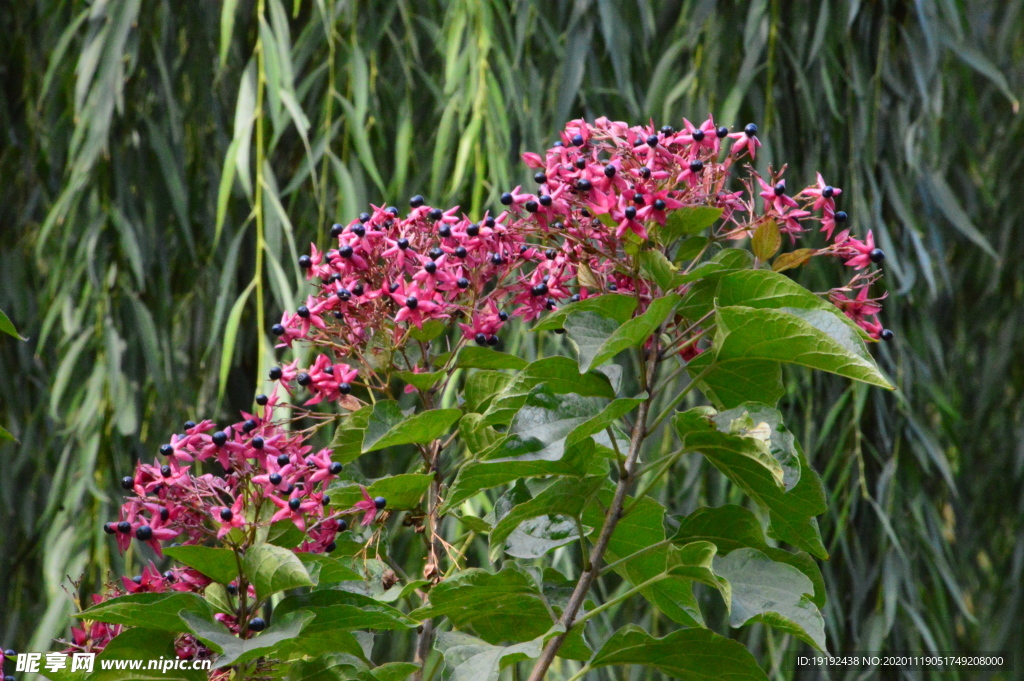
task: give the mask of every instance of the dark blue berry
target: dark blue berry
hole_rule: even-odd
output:
[[[340,394],[346,395],[351,393],[351,386],[348,382],[339,383],[338,389]]]
[[[136,529],[135,535],[138,540],[143,541],[147,541],[151,539],[153,535],[153,532],[151,527],[147,525],[142,525]]]
[[[446,224],[442,224],[438,229],[438,235],[443,238],[447,238],[451,236],[452,232],[450,226]]]
[[[847,213],[843,211],[837,211],[834,215],[834,221],[839,224],[847,222],[848,217]]]
[[[418,208],[424,204],[424,198],[420,195],[414,195],[409,201],[410,207],[414,208]]]
[[[226,443],[228,438],[226,433],[222,431],[216,431],[212,436],[212,440],[214,444],[218,447],[223,447]]]
[[[343,469],[343,464],[339,462],[332,462],[328,469],[331,474],[336,475],[340,474]]]
[[[409,240],[406,238],[400,238],[396,243],[399,249],[402,250],[409,248],[410,244]]]
[[[251,619],[248,626],[249,631],[258,632],[262,631],[267,627],[265,620],[259,617]]]
[[[700,173],[703,169],[703,163],[700,159],[696,159],[691,161],[689,165],[690,171],[693,173]]]
[[[500,203],[507,206],[512,204],[514,199],[511,193],[506,192],[501,194],[500,199]]]
[[[538,199],[540,204],[546,207],[551,206],[553,201],[551,196],[546,194],[541,194]]]
[[[172,474],[172,468],[168,465],[163,465],[160,470],[162,477],[170,477]]]
[[[299,385],[303,386],[307,386],[311,384],[312,380],[309,374],[305,372],[302,372],[297,375],[297,381]]]
[[[483,333],[477,333],[475,336],[475,341],[478,345],[482,346],[486,345],[487,339],[486,335]]]
[[[461,289],[465,289],[469,287],[470,283],[468,279],[464,277],[457,279],[456,285]]]
[[[418,306],[418,299],[414,296],[410,296],[406,298],[405,304],[407,308],[411,310],[415,310]]]
[[[578,147],[583,146],[584,142],[584,138],[579,133],[573,136],[571,141],[573,145]]]
[[[283,370],[279,367],[274,367],[269,371],[269,376],[270,380],[280,380],[283,375]]]
[[[273,485],[276,486],[280,485],[283,479],[281,475],[276,473],[271,473],[268,477],[269,482]]]
[[[624,214],[627,219],[631,220],[635,219],[637,213],[637,209],[633,206],[629,206],[625,209]]]
[[[891,341],[894,337],[894,332],[889,329],[883,329],[880,333],[880,338],[884,341]]]
[[[338,252],[341,257],[347,259],[353,257],[354,252],[352,247],[347,245],[338,249]]]
[[[340,236],[344,232],[344,227],[340,224],[336,223],[331,226],[330,233],[331,237],[336,238]]]
[[[386,508],[386,501],[384,497],[377,496],[374,500],[375,507],[379,510]]]
[[[363,223],[367,222],[371,219],[371,215],[367,212],[363,212],[358,217],[359,221]]]
[[[834,195],[834,188],[831,186],[827,186],[822,189],[821,195],[825,198],[832,198]]]
[[[587,178],[582,178],[576,181],[576,188],[580,191],[586,192],[592,190],[592,183]]]
[[[331,541],[325,548],[325,553],[332,553],[336,550],[337,546],[335,542]]]
[[[288,503],[289,508],[293,511],[298,511],[301,505],[301,499],[296,497],[290,499]]]
[[[474,223],[467,226],[466,231],[467,236],[472,237],[476,237],[480,232],[480,228],[478,224]]]
[[[653,206],[655,210],[660,211],[664,211],[666,207],[665,201],[659,199],[654,202]]]
[[[729,128],[725,126],[721,126],[716,129],[716,136],[721,139],[726,137],[729,133]]]
[[[264,448],[265,443],[264,439],[260,436],[255,436],[251,441],[252,447],[259,450]]]
[[[869,258],[873,263],[878,264],[885,260],[886,256],[883,250],[878,248],[874,248],[869,253]]]
[[[289,464],[290,460],[289,455],[285,454],[280,454],[277,458],[277,462],[279,466],[285,466]]]
[[[433,261],[429,261],[424,264],[424,270],[429,274],[435,273],[437,269],[437,264]]]
[[[233,517],[233,513],[231,509],[227,508],[223,508],[220,512],[220,516],[221,520],[227,522],[231,521]]]
[[[338,521],[338,531],[341,532],[345,532],[348,528],[348,524],[346,520],[342,519]]]
[[[301,318],[309,318],[310,314],[310,311],[308,307],[304,305],[300,305],[296,311],[297,315]]]
[[[312,267],[312,261],[309,255],[302,255],[298,260],[300,267],[304,269],[308,269]]]
[[[463,259],[467,257],[468,253],[467,249],[461,246],[456,248],[454,253],[457,258]]]
[[[691,134],[692,139],[697,142],[699,142],[703,140],[705,136],[704,130],[699,129],[695,129]]]
[[[117,523],[117,531],[123,534],[127,534],[132,530],[131,524],[127,521],[121,521]]]
[[[674,134],[675,130],[672,126],[668,125],[666,125],[661,128],[661,132],[666,135],[670,135]]]
[[[429,211],[428,216],[429,219],[436,222],[438,220],[442,219],[443,215],[443,211],[438,208],[434,208]]]
[[[616,172],[615,166],[611,165],[607,165],[604,169],[604,173],[607,178],[611,178],[615,176]]]
[[[748,137],[752,137],[756,135],[758,131],[757,125],[750,123],[745,127],[744,132]]]
[[[529,212],[537,212],[539,209],[539,205],[536,201],[530,200],[524,204],[525,209]]]
[[[103,528],[104,532],[108,534],[114,534],[116,531],[116,525],[113,523],[104,523]]]
[[[651,135],[647,137],[646,142],[649,147],[653,148],[657,146],[660,138],[656,135]]]
[[[132,490],[134,486],[134,480],[131,476],[126,476],[121,479],[121,485],[123,489],[128,490]]]
[[[539,184],[545,183],[547,181],[547,177],[545,173],[539,170],[534,176],[535,182]]]

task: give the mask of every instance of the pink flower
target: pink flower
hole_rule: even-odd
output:
[[[370,525],[376,518],[378,512],[386,506],[386,502],[383,497],[374,498],[370,497],[367,490],[363,485],[359,486],[363,499],[355,503],[353,507],[342,513],[342,515],[361,512],[364,514],[360,525],[366,526]]]
[[[841,251],[836,252],[843,257],[853,256],[845,260],[844,264],[859,270],[865,268],[873,262],[879,262],[885,257],[881,250],[876,248],[872,233],[869,229],[864,243],[852,237],[849,238],[843,243]]]

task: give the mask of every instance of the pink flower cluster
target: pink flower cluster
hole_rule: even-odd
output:
[[[697,126],[685,119],[682,129],[633,126],[599,117],[594,123],[571,121],[546,154],[523,153],[524,162],[536,171],[534,192],[518,187],[500,196],[504,209],[474,222],[456,207],[444,210],[426,205],[422,197],[414,197],[404,218],[395,207],[376,206],[348,224],[331,228],[332,248],[322,252],[315,245],[299,260],[316,292],[272,328],[283,348],[305,339],[325,352],[305,371],[296,362],[272,369],[271,376],[292,393],[295,382],[311,394],[305,405],[341,400],[354,407],[353,387],[385,390],[390,377],[375,374],[365,356],[371,337],[383,331],[397,348],[410,340],[410,328],[422,329],[425,322],[457,320],[466,341],[497,345],[499,331],[512,315],[532,320],[570,300],[611,291],[636,294],[643,309],[655,293],[655,284],[636,274],[626,244],[656,237],[673,211],[698,205],[723,208],[722,220],[712,236],[722,241],[749,238],[760,225],[773,220],[794,244],[815,221],[830,243],[813,254],[836,256],[858,271],[885,258],[869,231],[864,242],[852,237],[834,200],[843,192],[817,176],[817,183],[792,194],[781,171],[765,179],[748,166],[745,177],[733,178],[733,165],[746,154],[752,158],[760,146],[755,125],[735,133],[709,119]],[[852,315],[875,339],[882,333],[876,322]],[[432,370],[422,359],[397,368],[417,373]],[[696,343],[685,350],[690,356],[701,351]]]

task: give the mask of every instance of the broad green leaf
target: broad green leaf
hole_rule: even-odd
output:
[[[550,629],[552,622],[535,580],[525,569],[510,560],[496,574],[473,568],[456,573],[430,590],[430,604],[412,611],[409,616],[419,620],[442,616],[448,617],[456,628],[471,626],[483,640],[493,644],[509,641],[524,642],[542,635]]]
[[[666,538],[664,526],[665,508],[651,497],[643,497],[637,502],[630,512],[619,521],[608,544],[605,560],[609,564],[643,550],[639,555],[616,566],[614,571],[634,585],[642,583],[666,572],[669,568],[670,546],[663,546],[653,550],[647,550],[650,546],[661,542]],[[642,595],[672,620],[686,626],[703,626],[703,618],[692,590],[692,580],[684,576],[672,576],[655,583],[641,591]],[[601,527],[604,521],[604,511],[611,502],[612,492],[604,489],[600,494],[601,504],[593,503],[586,509],[583,518],[584,526]],[[633,499],[627,499],[626,505],[633,504]]]
[[[186,621],[192,633],[205,644],[220,654],[215,663],[217,668],[245,662],[260,657],[271,655],[282,643],[298,637],[306,625],[315,618],[312,612],[298,612],[277,616],[266,630],[248,639],[242,639],[233,634],[220,622],[202,618],[190,612],[182,611],[179,616]]]
[[[573,518],[578,517],[606,478],[599,476],[593,476],[583,479],[565,478],[557,480],[532,499],[516,506],[496,524],[490,535],[490,558],[496,562],[504,551],[518,558],[538,558],[549,550],[566,544],[578,538]],[[546,533],[536,526],[532,526],[533,534],[520,526],[526,521],[543,517],[548,524]],[[547,533],[557,532],[559,536]]]
[[[788,277],[773,271],[763,270],[739,270],[724,275],[720,280],[718,292],[718,303],[719,307],[740,306],[762,309],[779,309],[794,308],[826,311],[837,317],[863,338],[867,338],[866,334],[835,305],[805,288]]]
[[[399,378],[408,384],[413,386],[419,390],[424,391],[429,390],[447,375],[447,371],[439,370],[440,371],[417,373],[410,371],[402,371],[396,372]]]
[[[467,413],[459,420],[459,432],[460,438],[472,454],[479,454],[499,441],[504,436],[490,426],[483,423],[483,415],[476,413]]]
[[[714,560],[714,571],[728,580],[732,591],[732,601],[730,609],[730,626],[739,627],[752,621],[760,621],[793,634],[821,651],[826,649],[824,619],[811,599],[815,589],[811,580],[798,569],[790,565],[774,561],[763,553],[753,548],[740,548]]]
[[[364,673],[365,681],[404,681],[419,668],[418,664],[406,662],[390,662],[378,666],[368,672]]]
[[[439,513],[444,514],[481,491],[509,483],[524,478],[553,475],[567,475],[581,477],[587,474],[594,456],[596,446],[592,439],[586,438],[575,444],[564,448],[555,459],[537,458],[537,453],[546,449],[541,442],[535,440],[532,448],[527,442],[520,450],[507,449],[495,450],[508,455],[498,459],[472,461],[462,466]],[[506,446],[514,437],[518,443],[524,442],[519,436],[513,436],[500,443]],[[513,455],[514,451],[518,451],[518,455]]]
[[[774,561],[789,564],[803,572],[815,587],[812,602],[820,608],[825,604],[825,587],[821,572],[814,560],[805,552],[794,553],[767,545],[761,524],[752,512],[740,506],[731,504],[718,507],[704,507],[680,519],[680,524],[672,539],[676,544],[685,544],[697,541],[710,541],[718,547],[718,556],[722,556],[740,548],[753,548],[759,550]]]
[[[662,291],[672,291],[683,283],[678,272],[678,268],[670,262],[661,250],[651,249],[641,252],[639,260],[642,272],[649,278],[655,282]]]
[[[781,272],[799,267],[807,263],[814,255],[818,251],[815,249],[804,248],[780,254],[772,263],[772,270],[775,272]]]
[[[278,592],[303,586],[312,586],[312,581],[300,559],[291,550],[269,544],[256,544],[248,549],[243,559],[243,567],[248,578],[255,588],[257,597],[262,599]]]
[[[714,352],[704,352],[687,363],[687,370],[692,379],[701,376],[698,386],[702,393],[718,408],[728,409],[749,401],[755,401],[770,406],[775,406],[785,393],[785,388],[782,382],[781,364],[775,361],[765,360],[741,360],[725,363],[715,363],[708,371],[704,373],[712,363]]]
[[[20,340],[27,340],[19,334],[11,321],[4,311],[0,309],[0,332],[4,333]]]
[[[290,596],[282,600],[275,609],[275,616],[280,617],[291,612],[308,612],[316,615],[316,619],[304,629],[303,636],[312,636],[324,632],[339,630],[373,629],[378,630],[398,630],[414,628],[418,623],[417,619],[407,616],[397,609],[366,595],[337,589],[327,589],[296,596]]]
[[[335,651],[329,651],[312,659],[296,659],[288,663],[286,681],[349,681],[360,678],[359,674],[368,673],[368,666],[362,659],[362,650],[357,654],[345,649],[339,649]],[[284,655],[291,651],[291,642],[285,642],[279,649],[279,653]],[[350,639],[355,640],[350,633],[343,632]],[[317,655],[312,652],[308,655]]]
[[[822,543],[815,518],[826,511],[824,492],[817,474],[808,466],[795,441],[801,468],[799,481],[793,489],[786,491],[761,449],[748,438],[720,431],[713,420],[713,409],[699,407],[679,414],[675,418],[675,425],[685,449],[700,452],[721,472],[741,488],[769,513],[770,520],[769,533],[824,560],[828,555]]]
[[[762,261],[766,261],[776,254],[781,246],[782,242],[778,224],[774,219],[769,219],[757,227],[751,239],[751,250],[758,259]]]
[[[459,368],[496,369],[505,369],[520,370],[526,367],[530,363],[519,357],[487,348],[471,345],[467,345],[460,350],[456,358],[455,366]]]
[[[465,400],[465,408],[471,412],[483,412],[490,405],[492,398],[503,390],[513,381],[514,377],[510,374],[494,370],[480,370],[475,372],[466,380],[463,392]]]
[[[753,656],[740,642],[726,638],[706,629],[693,628],[676,631],[662,638],[654,638],[635,625],[627,625],[615,633],[598,652],[590,663],[591,667],[614,665],[640,665],[656,669],[673,678],[689,681],[769,681]]]
[[[565,328],[569,337],[576,345],[579,352],[580,371],[585,372],[597,367],[612,359],[621,351],[641,345],[654,333],[674,310],[680,299],[677,294],[671,294],[655,299],[644,313],[623,323],[593,312],[570,314],[565,322]]]
[[[465,633],[455,631],[438,633],[434,648],[443,654],[446,670],[446,678],[450,681],[498,681],[502,670],[509,665],[523,660],[537,658],[542,651],[546,635],[542,635],[533,640],[506,647],[494,645]]]
[[[723,214],[723,209],[706,206],[690,206],[680,208],[667,214],[665,226],[653,230],[653,236],[662,244],[669,244],[676,239],[683,236],[695,235],[713,224]]]
[[[649,396],[644,392],[633,398],[618,398],[609,403],[601,412],[575,427],[566,437],[565,446],[569,447],[593,435],[600,433],[615,424],[617,420],[633,410]]]
[[[733,248],[725,248],[717,253],[711,258],[711,262],[721,263],[728,270],[742,270],[751,268],[753,264],[754,258],[750,251],[745,249]]]
[[[747,402],[729,410],[722,411],[711,417],[719,431],[743,437],[777,462],[782,476],[783,485],[787,491],[793,489],[799,480],[801,469],[793,435],[783,423],[781,413],[772,407],[754,402]]]
[[[147,669],[149,660],[176,660],[175,645],[176,633],[172,632],[134,627],[124,630],[107,644],[97,657],[93,673],[86,676],[91,681],[153,681],[160,680],[183,681],[205,681],[207,673],[202,670],[161,668]],[[117,660],[140,660],[147,661],[138,669],[103,669],[103,662]],[[46,671],[45,675],[55,681],[57,677]]]
[[[431,341],[445,331],[446,327],[445,323],[441,320],[437,319],[432,319],[423,323],[422,328],[418,328],[414,326],[410,327],[410,336],[418,341],[427,342]]]
[[[296,526],[292,520],[286,518],[272,524],[266,531],[265,542],[271,544],[288,549],[293,549],[306,540],[306,534]],[[267,509],[272,512],[277,508],[275,506]]]
[[[533,329],[534,331],[555,330],[563,328],[566,320],[570,315],[587,312],[591,312],[606,318],[616,320],[620,323],[624,323],[630,319],[637,304],[636,297],[624,294],[612,293],[587,298],[571,303],[552,312],[544,317]]]
[[[719,364],[753,360],[786,362],[826,371],[889,389],[894,388],[881,373],[857,336],[847,325],[828,311],[791,308],[783,310],[758,309],[742,306],[718,307],[715,315],[717,326],[714,342],[714,361]]]
[[[709,242],[709,238],[702,236],[693,236],[683,241],[679,246],[674,257],[674,263],[679,264],[692,260],[697,257],[707,246]]]
[[[397,402],[389,400],[381,400],[374,405],[363,438],[362,449],[363,453],[406,444],[428,443],[444,434],[461,416],[462,412],[458,409],[442,409],[425,411],[405,417]]]
[[[362,446],[364,434],[369,422],[373,407],[368,405],[343,417],[336,430],[331,446],[333,451],[332,460],[346,464],[358,458],[362,453]]]
[[[516,376],[512,383],[492,399],[491,403],[484,415],[482,424],[497,426],[510,424],[515,416],[526,403],[529,395],[543,383],[545,392],[556,394],[565,394],[574,393],[583,397],[600,397],[615,398],[615,391],[608,376],[599,372],[580,372],[576,361],[567,357],[555,356],[533,362]]]
[[[188,628],[178,615],[186,611],[205,618],[212,618],[213,613],[208,603],[197,594],[181,592],[130,594],[110,599],[95,605],[74,616],[82,619],[171,632],[189,632]]]
[[[165,554],[175,560],[198,571],[217,582],[223,584],[228,584],[238,579],[239,575],[238,564],[235,553],[229,549],[193,545],[189,546],[168,547],[163,550]]]
[[[400,474],[379,479],[367,486],[367,490],[371,497],[385,497],[388,509],[405,509],[416,508],[428,488],[433,478],[431,474]],[[332,507],[345,509],[353,507],[356,502],[363,499],[359,485],[350,481],[341,481],[328,489]]]
[[[363,576],[341,561],[323,554],[303,553],[297,553],[296,555],[304,565],[314,586],[337,582],[362,580]]]
[[[229,595],[224,585],[217,582],[212,582],[207,585],[203,591],[203,596],[213,609],[225,614],[234,615],[236,608],[232,601],[233,597]]]

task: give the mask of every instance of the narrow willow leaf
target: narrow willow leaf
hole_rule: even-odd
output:
[[[0,310],[0,332],[4,333],[20,340],[27,340],[19,334],[13,324],[3,310]]]

